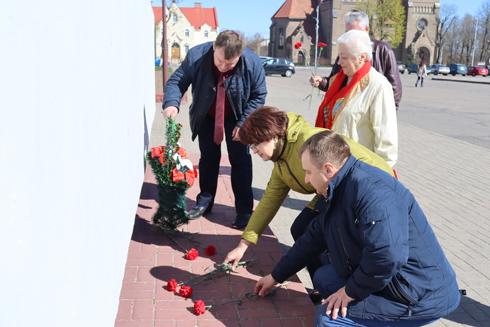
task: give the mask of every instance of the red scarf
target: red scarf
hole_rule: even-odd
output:
[[[340,70],[332,84],[327,91],[323,100],[319,108],[316,120],[315,127],[319,127],[331,129],[334,121],[333,110],[338,99],[344,98],[351,92],[354,87],[370,70],[371,66],[371,62],[367,61],[355,74],[350,82],[344,88],[340,89],[346,77],[342,69]]]

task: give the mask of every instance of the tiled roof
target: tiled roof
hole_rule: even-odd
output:
[[[297,18],[304,19],[309,17],[314,11],[317,4],[317,0],[286,0],[279,10],[275,14],[272,18]]]
[[[153,7],[154,16],[155,20],[155,25],[159,23],[162,19],[162,7]]]
[[[211,28],[211,29],[216,30],[219,25],[218,20],[216,8],[203,8],[199,6],[190,8],[180,7],[179,8],[195,29],[200,29],[204,24],[208,24]]]

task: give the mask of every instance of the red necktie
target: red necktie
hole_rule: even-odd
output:
[[[218,79],[217,88],[216,106],[215,119],[215,123],[214,142],[219,145],[223,141],[224,123],[225,98],[225,88],[224,83],[225,79],[223,74],[220,71],[220,75]]]

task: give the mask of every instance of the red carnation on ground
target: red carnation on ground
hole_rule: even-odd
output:
[[[206,248],[205,253],[205,254],[209,256],[213,256],[215,254],[216,250],[216,248],[214,246],[210,245]]]
[[[318,47],[327,47],[327,44],[320,42],[319,44],[318,42]]]
[[[195,301],[194,306],[194,313],[198,315],[204,314],[205,312],[205,305],[203,301],[201,300],[197,300],[199,301]]]
[[[192,288],[187,286],[181,286],[179,292],[182,297],[187,298],[191,297],[193,292]]]
[[[302,43],[301,42],[297,42],[294,47],[296,48],[294,49],[299,49],[302,45]]]
[[[187,252],[186,257],[187,259],[191,260],[191,261],[196,259],[197,258],[199,254],[197,250],[193,248]]]
[[[171,279],[167,284],[167,290],[171,292],[175,292],[177,290],[178,284],[175,279]]]

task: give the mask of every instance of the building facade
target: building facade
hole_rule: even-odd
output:
[[[305,61],[313,63],[315,59],[316,29],[316,23],[318,0],[286,0],[283,4],[271,19],[269,51],[269,56],[293,59],[297,63],[305,63]],[[318,35],[319,42],[325,42],[320,25],[318,31]],[[301,47],[304,52],[294,46],[298,42],[302,43]]]
[[[294,48],[294,43],[303,42],[303,48],[310,50],[310,59],[313,55],[316,34],[315,30],[317,9],[319,13],[320,26],[319,31],[319,42],[324,42],[328,45],[321,57],[325,57],[324,61],[329,64],[334,64],[338,51],[336,40],[345,32],[345,17],[350,13],[357,10],[357,0],[324,0],[318,7],[318,0],[286,0],[272,18],[272,24],[270,28],[270,36],[271,42],[268,55],[280,57],[291,58],[295,61],[300,54]],[[394,49],[397,60],[406,61],[410,59],[417,61],[423,57],[426,61],[427,65],[435,63],[437,56],[435,44],[440,5],[438,1],[422,0],[416,0],[412,1],[402,0],[406,15],[406,33],[402,43]]]
[[[202,8],[201,3],[195,3],[193,8],[178,7],[174,1],[171,6],[166,10],[166,17],[168,58],[171,63],[179,63],[184,59],[188,51],[196,45],[211,41],[215,41],[219,33],[219,27],[216,8]],[[164,19],[162,19],[162,7],[153,7],[155,16],[155,57],[162,58],[162,47],[163,27]]]

